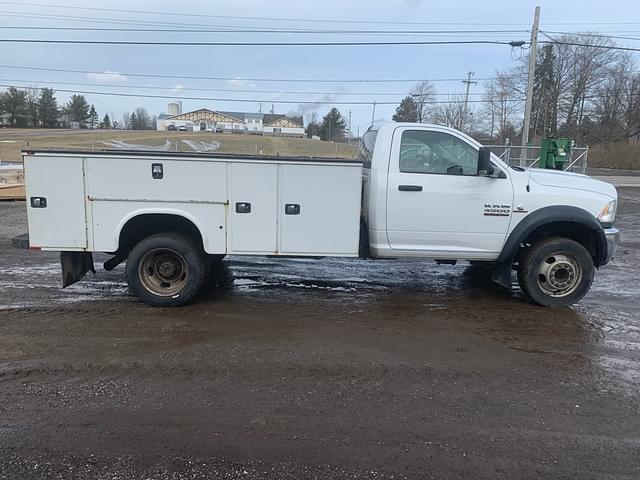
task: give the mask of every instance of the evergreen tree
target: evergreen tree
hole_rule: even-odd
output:
[[[110,118],[108,114],[105,114],[101,124],[101,128],[106,129],[111,129],[112,127]]]
[[[558,108],[560,92],[560,84],[557,82],[555,69],[556,57],[554,50],[553,45],[544,45],[538,55],[535,69],[533,98],[532,119],[537,119],[537,121],[532,121],[533,134],[543,136],[551,134],[556,135],[558,128]]]
[[[90,106],[83,95],[74,94],[71,97],[65,108],[65,110],[70,120],[74,122],[78,122],[82,125],[86,123],[90,116],[89,114]]]
[[[98,125],[98,120],[99,118],[97,113],[93,104],[92,104],[90,108],[89,114],[90,124],[90,128],[96,128]]]
[[[312,121],[308,123],[305,131],[307,138],[311,138],[314,136],[320,136],[321,132],[321,124],[316,121]]]
[[[397,122],[418,122],[418,107],[414,99],[410,96],[405,96],[407,97],[403,98],[400,104],[396,109],[396,113],[393,115],[392,119]]]
[[[134,112],[130,115],[129,120],[129,124],[127,127],[128,129],[132,129],[133,130],[137,129],[138,124],[138,120],[135,112]]]
[[[339,141],[344,140],[346,123],[338,109],[333,106],[328,113],[323,118],[320,133],[322,140],[333,141]]]
[[[2,112],[7,116],[10,126],[17,127],[22,127],[26,126],[27,120],[27,102],[26,93],[13,87],[9,87],[7,91],[0,96],[0,102]]]
[[[38,101],[38,109],[41,126],[45,128],[52,128],[58,126],[58,121],[59,111],[56,98],[55,99],[54,90],[50,88],[42,88],[40,94]]]

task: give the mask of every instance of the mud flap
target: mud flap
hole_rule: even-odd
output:
[[[493,282],[504,287],[504,288],[511,289],[512,287],[512,267],[511,263],[501,262],[497,262],[493,271],[492,278]]]
[[[89,271],[95,274],[95,269],[91,252],[72,252],[62,251],[60,255],[62,271],[62,278],[63,288],[73,284],[83,278],[85,274]]]
[[[24,249],[28,250],[30,248],[29,239],[29,234],[25,233],[12,238],[12,247],[15,248],[20,249]]]

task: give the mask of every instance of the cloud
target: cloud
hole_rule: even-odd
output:
[[[228,80],[228,83],[232,86],[238,87],[240,86],[244,86],[247,82],[248,81],[240,77],[238,77],[231,80]]]
[[[98,83],[109,84],[113,84],[126,83],[129,79],[124,75],[120,74],[116,72],[108,71],[100,73],[87,73],[86,78],[91,81]]]

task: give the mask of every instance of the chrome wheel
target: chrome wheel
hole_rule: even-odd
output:
[[[189,272],[187,264],[184,258],[176,251],[169,249],[156,249],[146,253],[139,265],[139,269],[138,273],[140,281],[144,288],[155,295],[162,296],[173,296],[181,292],[187,284],[189,276]]]
[[[583,270],[577,259],[567,252],[556,252],[546,256],[544,260],[538,268],[537,277],[538,286],[544,291],[544,293],[553,297],[563,297],[572,294],[580,284],[583,274]]]

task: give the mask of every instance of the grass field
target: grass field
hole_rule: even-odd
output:
[[[192,151],[194,150],[182,140],[211,143],[215,141],[221,144],[216,151],[222,153],[254,154],[292,156],[307,156],[353,158],[356,151],[356,146],[308,139],[237,134],[177,132],[139,131],[105,130],[61,130],[39,129],[0,129],[0,161],[21,161],[21,149],[39,149],[51,148],[58,149],[101,149],[112,148],[102,142],[120,141],[132,144],[158,146],[164,145],[168,139],[171,143],[171,150]]]

